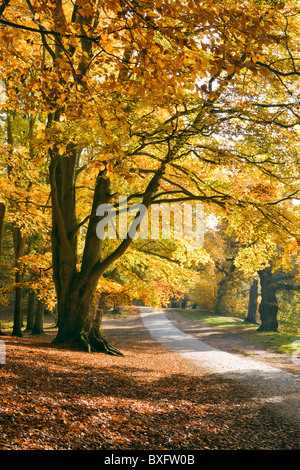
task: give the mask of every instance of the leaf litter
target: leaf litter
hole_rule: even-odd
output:
[[[50,330],[40,336],[24,335],[23,339],[10,336],[0,337],[6,344],[6,364],[0,366],[0,449],[15,450],[218,450],[299,450],[299,429],[282,418],[274,415],[251,397],[249,393],[229,379],[211,375],[202,375],[190,364],[153,341],[143,327],[139,316],[106,321],[103,332],[108,340],[124,353],[124,357],[116,357],[100,354],[90,354],[54,346],[50,343],[55,333]]]

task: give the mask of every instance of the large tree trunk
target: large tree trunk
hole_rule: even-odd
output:
[[[61,311],[59,306],[58,308],[59,322],[58,333],[53,343],[66,343],[74,347],[90,352],[102,352],[113,355],[123,355],[120,351],[112,346],[101,336],[100,329],[100,317],[98,310],[94,305],[96,285],[90,280],[84,287],[80,280],[80,276],[76,276],[74,282],[70,287],[68,298],[64,304],[67,311]]]
[[[73,247],[66,232],[60,204],[58,202],[56,188],[52,174],[50,178],[52,185],[52,208],[55,219],[53,223],[57,223],[57,230],[53,231],[53,236],[52,240],[54,277],[57,294],[58,322],[58,332],[55,342],[60,343],[72,343],[88,351],[100,351],[112,354],[121,355],[120,351],[112,347],[102,338],[98,327],[99,323],[97,317],[98,313],[94,301],[99,280],[108,267],[121,256],[122,256],[130,244],[134,236],[128,235],[111,254],[102,260],[101,255],[103,240],[98,238],[96,230],[97,223],[102,219],[95,216],[97,207],[101,204],[107,203],[111,199],[109,178],[104,177],[105,173],[100,172],[96,182],[92,209],[85,241],[85,245],[81,263],[81,270],[77,272],[74,260],[76,256]],[[164,165],[161,165],[147,186],[143,200],[143,204],[148,208],[150,204],[152,195],[156,191],[164,170]]]
[[[101,255],[102,240],[97,237],[96,228],[98,220],[95,216],[98,205],[108,202],[111,197],[109,190],[109,180],[99,173],[95,186],[94,198],[85,243],[80,272],[77,266],[77,229],[75,194],[75,169],[78,156],[76,150],[69,146],[68,151],[68,157],[60,157],[54,155],[50,167],[50,177],[52,201],[52,249],[53,273],[57,296],[58,332],[55,343],[70,343],[86,350],[96,349],[96,344],[90,344],[96,333],[91,331],[94,297],[101,272],[93,274],[93,269],[100,259]]]
[[[52,246],[53,276],[57,294],[58,332],[54,343],[68,343],[74,347],[90,351],[102,351],[111,354],[121,354],[118,350],[110,346],[101,336],[99,331],[95,327],[95,319],[94,298],[99,279],[105,269],[94,269],[99,264],[101,256],[102,241],[97,237],[96,226],[99,221],[95,216],[97,207],[101,204],[109,202],[111,195],[109,189],[110,184],[109,179],[102,176],[102,172],[100,172],[96,182],[92,209],[85,241],[85,246],[81,262],[81,271],[77,270],[77,226],[75,204],[75,183],[74,170],[77,157],[74,149],[69,149],[68,156],[63,158],[53,155],[50,167],[50,178],[52,202]]]
[[[110,181],[105,175],[105,171],[100,171],[95,186],[92,209],[86,236],[84,250],[81,262],[81,269],[77,271],[76,260],[77,246],[74,235],[77,231],[75,212],[75,199],[71,198],[74,202],[72,206],[70,197],[74,188],[70,187],[69,200],[68,206],[64,205],[64,198],[61,193],[61,188],[66,188],[72,179],[72,173],[68,174],[71,165],[70,161],[71,157],[65,158],[69,163],[62,166],[64,172],[57,171],[56,164],[61,164],[55,155],[50,166],[50,177],[53,221],[52,240],[53,274],[57,296],[58,324],[58,332],[55,339],[55,343],[69,343],[89,351],[102,351],[111,354],[122,354],[117,350],[110,346],[101,336],[95,319],[96,311],[94,307],[95,295],[100,277],[112,263],[122,256],[130,244],[134,236],[127,236],[112,253],[102,260],[101,253],[103,242],[97,235],[96,227],[102,217],[95,217],[98,206],[109,202],[112,196],[110,192]],[[148,208],[151,202],[151,197],[156,191],[165,168],[163,163],[150,181],[146,189],[143,204]],[[66,178],[68,182],[63,183]]]
[[[251,285],[249,295],[248,311],[247,316],[245,319],[245,322],[255,324],[257,324],[257,320],[256,315],[257,315],[258,297],[258,280],[254,279]]]
[[[261,301],[259,306],[259,310],[261,322],[261,324],[257,331],[263,332],[270,331],[278,332],[278,320],[277,322],[278,304],[276,294],[276,285],[273,281],[272,276],[272,267],[268,267],[264,269],[259,271],[260,282],[261,286]]]

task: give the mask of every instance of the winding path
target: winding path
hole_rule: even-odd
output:
[[[295,424],[300,424],[300,376],[282,370],[261,362],[255,361],[250,358],[242,358],[215,348],[185,333],[179,329],[166,317],[162,311],[148,307],[139,307],[140,313],[143,323],[154,339],[194,364],[204,374],[218,374],[233,379],[250,390],[253,398],[272,408],[274,412],[280,414]]]

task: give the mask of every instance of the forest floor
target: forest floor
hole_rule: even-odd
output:
[[[23,337],[0,336],[6,347],[6,363],[0,366],[0,450],[217,450],[300,450],[299,428],[273,413],[252,397],[250,392],[229,378],[203,374],[191,364],[153,340],[143,324],[139,315],[132,315],[122,318],[108,319],[104,321],[103,329],[106,339],[123,352],[125,357],[83,353],[50,344],[55,335],[54,325],[46,327],[44,335],[35,336],[25,333]],[[172,312],[167,313],[182,328],[193,330],[193,334],[197,336],[196,326]],[[243,349],[238,346],[234,348],[231,337],[229,342],[232,349]],[[3,309],[1,318],[6,319]]]

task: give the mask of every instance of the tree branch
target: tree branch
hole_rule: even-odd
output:
[[[3,0],[3,2],[0,8],[0,16],[1,16],[8,5],[9,5],[10,1],[11,0]]]

